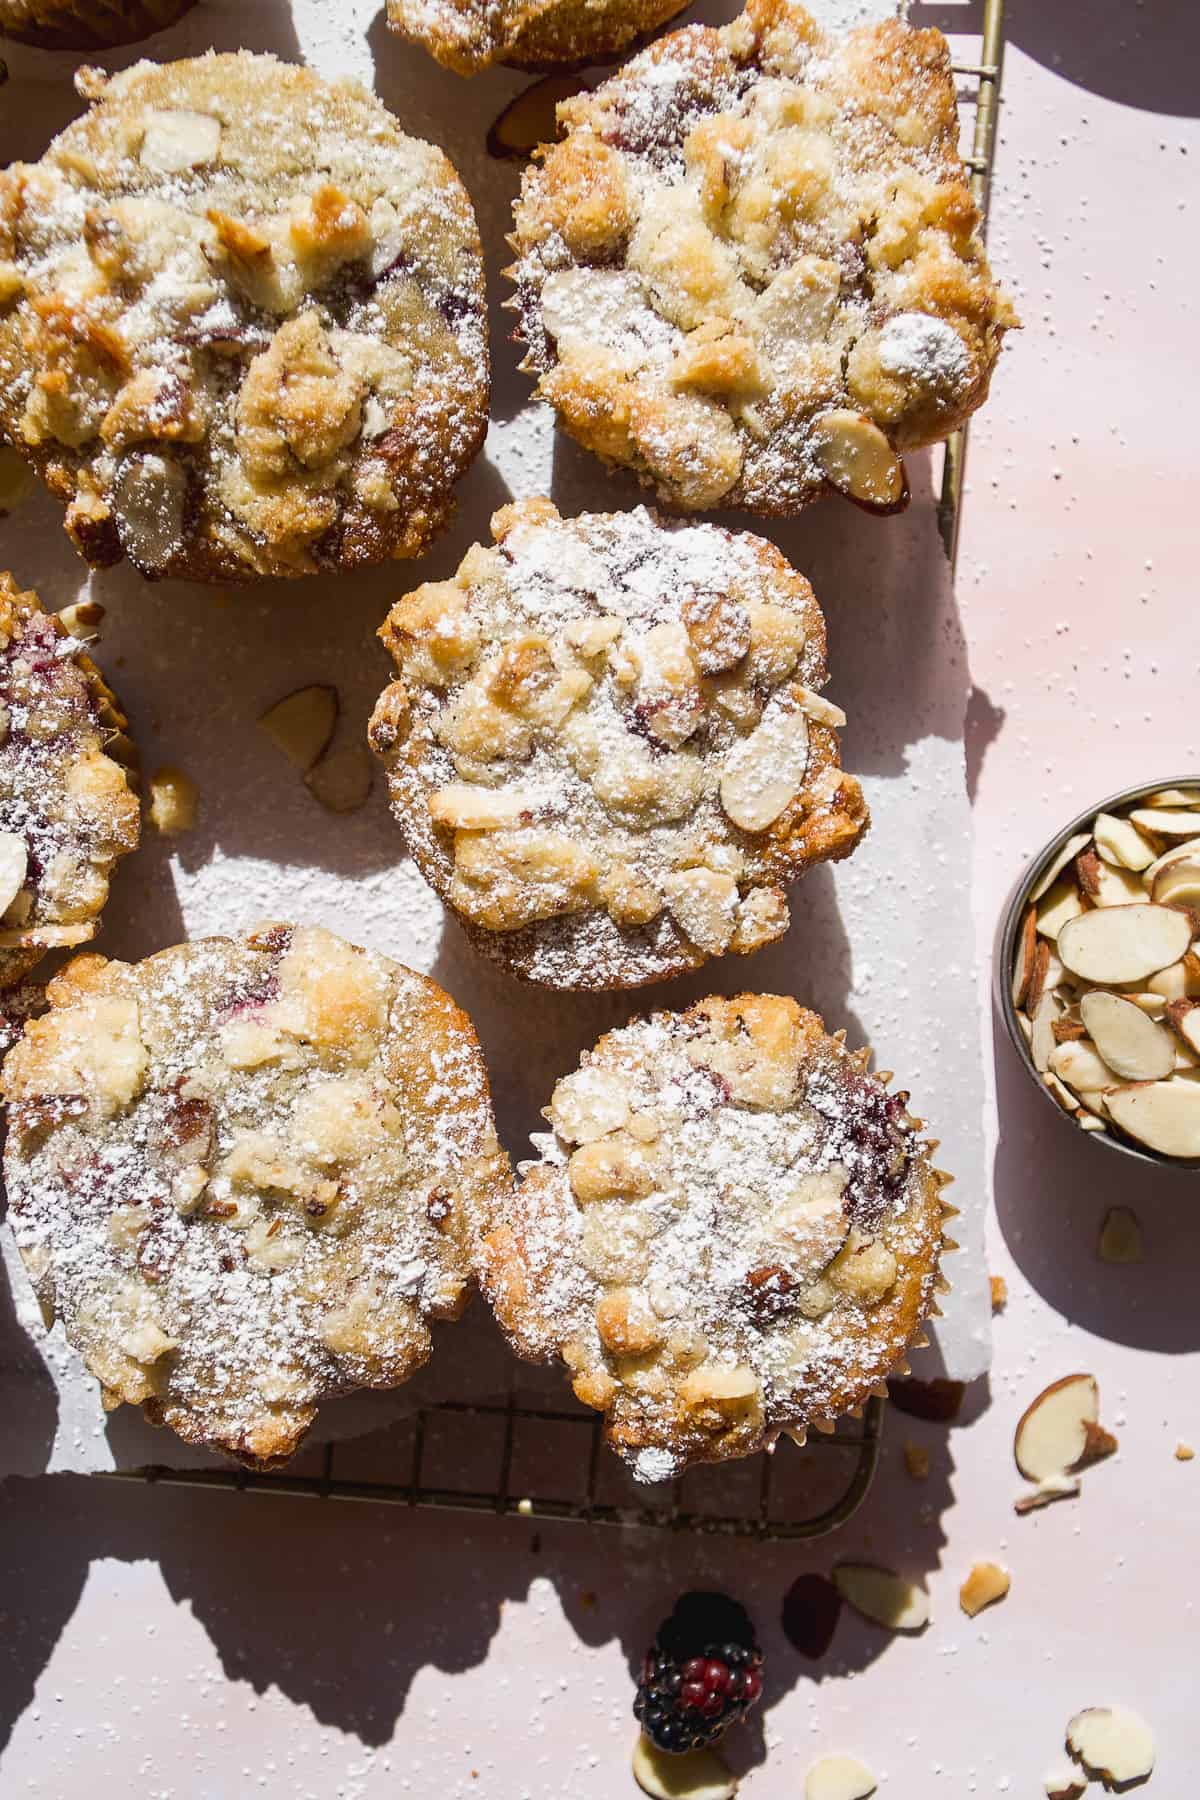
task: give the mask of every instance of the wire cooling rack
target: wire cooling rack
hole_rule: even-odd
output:
[[[865,1499],[878,1464],[884,1402],[870,1399],[860,1419],[844,1421],[833,1434],[815,1434],[802,1448],[782,1439],[774,1453],[740,1465],[694,1471],[668,1488],[639,1489],[603,1445],[601,1420],[594,1412],[526,1403],[513,1392],[503,1402],[484,1404],[444,1400],[423,1408],[377,1439],[354,1439],[309,1451],[283,1474],[156,1465],[114,1472],[110,1478],[159,1485],[546,1520],[710,1534],[763,1541],[815,1539],[846,1523]],[[985,224],[1002,76],[1004,0],[984,0],[978,55],[953,64],[970,144],[965,160],[975,198]],[[964,426],[946,443],[937,519],[948,559],[956,558],[968,433]]]

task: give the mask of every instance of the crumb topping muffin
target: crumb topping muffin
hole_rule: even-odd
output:
[[[641,1481],[667,1480],[696,1463],[740,1457],[770,1444],[779,1433],[828,1424],[862,1403],[903,1359],[939,1293],[946,1177],[934,1169],[903,1092],[889,1095],[882,1078],[867,1074],[868,1052],[852,1053],[790,998],[747,994],[651,1016],[607,1035],[556,1088],[545,1114],[553,1127],[482,1250],[484,1288],[514,1349],[531,1360],[564,1359],[578,1398],[605,1413],[605,1436]]]
[[[66,505],[66,529],[84,556],[99,567],[128,557],[144,575],[228,582],[341,568],[423,553],[450,513],[452,486],[478,451],[485,431],[489,383],[481,249],[471,202],[443,152],[406,134],[368,91],[264,56],[241,53],[134,67],[109,79],[88,75],[95,106],[56,139],[40,162],[0,174],[0,426]]]
[[[393,31],[422,45],[443,66],[468,77],[497,62],[532,70],[582,62],[615,54],[683,9],[688,0],[387,0],[387,20]]]
[[[909,491],[899,452],[943,438],[983,402],[1012,307],[992,278],[978,234],[979,218],[957,150],[958,122],[948,46],[940,33],[889,20],[830,37],[795,0],[751,0],[744,13],[721,31],[694,25],[660,39],[595,90],[559,103],[564,137],[527,171],[515,210],[515,308],[539,387],[571,434],[607,462],[632,469],[667,505],[687,511],[732,504],[762,515],[790,514],[833,490],[882,512],[904,506]]]
[[[15,982],[51,948],[81,944],[94,937],[117,859],[136,847],[140,833],[140,810],[136,791],[136,751],[126,734],[126,718],[94,663],[55,615],[44,612],[35,593],[19,591],[10,574],[0,574],[0,988]]]
[[[400,600],[380,632],[400,675],[376,704],[369,735],[387,767],[393,808],[418,866],[482,948],[525,977],[558,988],[620,988],[669,977],[724,951],[750,952],[780,937],[789,923],[785,886],[815,862],[849,855],[866,829],[869,817],[858,781],[840,771],[836,730],[845,715],[817,692],[827,680],[824,622],[810,585],[768,541],[707,525],[667,524],[646,511],[563,519],[548,499],[508,505],[491,521],[496,547],[473,546],[452,580],[427,584]]]
[[[135,41],[167,28],[191,9],[196,0],[0,0],[0,34],[48,49],[82,49],[101,48]]]
[[[509,1186],[508,1164],[495,1136],[486,1074],[471,1022],[432,981],[317,928],[263,927],[239,939],[212,938],[166,950],[134,966],[81,955],[48,986],[49,1013],[29,1024],[0,1076],[9,1121],[5,1161],[10,1223],[39,1297],[102,1385],[106,1405],[133,1403],[183,1437],[259,1467],[283,1461],[297,1448],[325,1395],[399,1385],[429,1357],[429,1320],[457,1317],[466,1299],[471,1241]]]

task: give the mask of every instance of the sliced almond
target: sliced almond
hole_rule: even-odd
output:
[[[1192,853],[1200,853],[1200,833],[1198,835],[1181,843],[1174,844],[1154,860],[1142,873],[1143,884],[1150,887],[1162,868],[1179,857]]]
[[[1155,1745],[1152,1732],[1141,1716],[1124,1706],[1088,1708],[1072,1717],[1067,1728],[1066,1745],[1069,1752],[1091,1776],[1112,1784],[1132,1783],[1147,1780],[1155,1765]]]
[[[1081,1019],[1069,1015],[1054,1020],[1052,1027],[1053,1038],[1056,1044],[1075,1041],[1085,1038],[1087,1034]]]
[[[662,1752],[642,1733],[635,1744],[632,1761],[632,1771],[637,1785],[653,1800],[732,1800],[737,1791],[737,1784],[724,1762],[712,1751],[705,1749],[676,1753]]]
[[[1030,1052],[1035,1068],[1043,1075],[1049,1067],[1055,1048],[1054,1027],[1058,1019],[1059,1005],[1053,994],[1043,993],[1031,1022]]]
[[[329,811],[336,814],[345,814],[362,808],[369,796],[373,781],[373,764],[365,746],[357,742],[350,742],[324,755],[305,777],[305,784],[316,799]]]
[[[60,623],[70,636],[84,642],[95,641],[106,610],[100,603],[93,601],[80,601],[62,608],[57,615]]]
[[[842,1754],[831,1754],[822,1757],[808,1769],[805,1781],[805,1800],[869,1800],[877,1791],[878,1784],[869,1770],[858,1760]]]
[[[1031,905],[1023,918],[1017,942],[1013,973],[1012,994],[1014,1006],[1019,1009],[1026,1005],[1036,959],[1038,942],[1036,910]]]
[[[1078,1477],[1050,1476],[1019,1495],[1014,1502],[1014,1510],[1021,1515],[1037,1510],[1061,1500],[1078,1496],[1081,1484]]]
[[[1035,1015],[1041,1003],[1047,986],[1051,985],[1048,980],[1051,958],[1054,954],[1048,940],[1038,937],[1025,1005],[1031,1018]]]
[[[1169,1001],[1200,996],[1200,957],[1190,950],[1181,960],[1149,978],[1146,984],[1147,989]]]
[[[1098,1093],[1118,1084],[1119,1078],[1100,1056],[1092,1043],[1083,1038],[1056,1045],[1049,1058],[1049,1070],[1078,1094]]]
[[[1072,835],[1055,855],[1042,873],[1029,895],[1030,902],[1036,903],[1047,893],[1062,872],[1091,841],[1091,834],[1085,831]]]
[[[1113,867],[1101,859],[1094,848],[1082,853],[1076,860],[1076,872],[1081,890],[1095,906],[1129,905],[1143,901],[1145,897],[1144,886],[1139,876],[1131,870]]]
[[[1200,1052],[1200,1002],[1189,998],[1182,998],[1168,1003],[1166,1007],[1166,1017],[1169,1024],[1184,1045],[1192,1052]]]
[[[1151,879],[1150,892],[1155,903],[1196,906],[1200,904],[1200,851],[1188,847],[1161,861]]]
[[[1146,840],[1128,820],[1108,813],[1100,813],[1093,823],[1093,836],[1098,854],[1111,865],[1137,872],[1146,869],[1154,860],[1154,852]]]
[[[815,460],[826,480],[837,490],[876,510],[893,510],[903,505],[907,497],[907,483],[903,464],[882,431],[867,416],[845,409],[836,409],[819,416],[813,423],[810,441]]]
[[[737,884],[732,876],[705,868],[694,868],[671,873],[663,878],[663,892],[671,912],[686,935],[697,948],[708,954],[718,954],[729,945],[734,932],[739,898]]]
[[[1057,951],[1067,970],[1089,981],[1108,983],[1140,981],[1179,960],[1190,946],[1191,922],[1185,913],[1149,902],[1096,909],[1065,921],[1058,934]]]
[[[6,912],[23,886],[26,878],[28,863],[27,847],[24,838],[12,832],[1,832],[0,837],[0,915]]]
[[[1047,892],[1038,905],[1037,912],[1037,929],[1040,934],[1053,941],[1057,939],[1063,927],[1070,921],[1084,913],[1085,907],[1074,881],[1061,877]]]
[[[1075,1767],[1063,1760],[1055,1763],[1044,1775],[1043,1782],[1047,1800],[1080,1800],[1086,1791],[1087,1781]]]
[[[1153,809],[1200,808],[1200,788],[1166,788],[1146,797],[1142,804]]]
[[[1078,1097],[1062,1080],[1054,1071],[1047,1071],[1042,1078],[1044,1085],[1063,1110],[1073,1115],[1077,1107]]]
[[[1171,1080],[1119,1087],[1106,1094],[1106,1106],[1114,1121],[1129,1135],[1156,1152],[1168,1157],[1189,1159],[1200,1158],[1200,1085],[1174,1076]]]
[[[487,133],[486,146],[488,154],[498,159],[522,162],[528,159],[539,145],[553,143],[558,134],[556,108],[559,102],[566,100],[587,89],[588,84],[577,77],[563,74],[552,74],[523,89],[500,113]]]
[[[183,109],[150,110],[144,115],[145,123],[139,158],[143,166],[164,174],[177,174],[214,162],[221,140],[221,122],[211,115]]]
[[[1099,1387],[1093,1375],[1079,1374],[1061,1378],[1040,1393],[1021,1416],[1014,1435],[1014,1456],[1020,1472],[1029,1480],[1038,1484],[1050,1478],[1073,1475],[1090,1463],[1109,1454],[1117,1447],[1116,1440],[1099,1425]]]
[[[923,1587],[894,1572],[868,1564],[844,1563],[833,1568],[832,1579],[842,1598],[865,1618],[892,1631],[918,1632],[928,1624],[930,1616],[930,1598]]]
[[[995,1562],[981,1562],[974,1564],[960,1588],[959,1598],[962,1611],[970,1617],[974,1617],[985,1608],[1005,1598],[1010,1590],[1011,1580],[1008,1571]]]
[[[427,799],[428,810],[433,824],[454,830],[481,830],[512,829],[532,822],[538,810],[537,796],[518,789],[498,790],[455,781],[435,790]]]
[[[259,717],[258,724],[272,742],[298,768],[306,772],[319,760],[331,741],[338,717],[338,696],[336,687],[316,683],[296,690],[276,703]]]
[[[1133,810],[1129,816],[1134,825],[1157,836],[1171,838],[1190,838],[1197,834],[1198,817],[1196,811],[1146,807]]]
[[[733,825],[750,832],[762,832],[781,815],[802,787],[809,760],[808,724],[804,712],[772,704],[755,730],[734,746],[725,759],[720,785],[720,802]]]
[[[1143,1262],[1143,1238],[1139,1220],[1134,1212],[1126,1207],[1113,1207],[1106,1213],[1098,1241],[1098,1254],[1105,1263],[1121,1265]]]
[[[1099,989],[1083,994],[1079,1003],[1081,1017],[1100,1056],[1110,1069],[1126,1081],[1158,1080],[1167,1077],[1174,1065],[1174,1045],[1170,1032],[1125,998]]]

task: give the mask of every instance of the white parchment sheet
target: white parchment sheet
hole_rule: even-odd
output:
[[[493,1079],[501,1137],[516,1160],[555,1081],[602,1032],[638,1010],[751,987],[794,994],[857,1042],[870,1042],[942,1142],[939,1162],[956,1175],[961,1251],[946,1266],[953,1285],[936,1338],[946,1372],[968,1380],[987,1368],[991,1334],[981,1232],[985,1204],[984,1089],[970,898],[971,829],[962,738],[969,683],[963,638],[937,530],[928,459],[910,460],[914,500],[905,515],[879,520],[834,500],[779,528],[730,515],[719,522],[768,534],[813,582],[829,624],[831,695],[847,712],[843,759],[863,780],[875,823],[851,861],[810,873],[794,891],[792,932],[757,957],[720,959],[691,978],[621,997],[557,995],[521,985],[479,958],[405,857],[379,781],[366,808],[348,817],[326,813],[255,725],[269,703],[308,681],[335,682],[342,698],[340,733],[360,734],[391,666],[373,635],[395,597],[421,580],[445,577],[505,500],[550,492],[562,512],[626,510],[640,500],[632,479],[614,477],[559,433],[518,370],[500,274],[517,170],[486,155],[486,129],[523,79],[499,70],[465,83],[386,31],[379,0],[207,0],[150,47],[159,58],[244,46],[308,61],[323,75],[353,75],[373,87],[409,132],[441,143],[459,170],[479,211],[493,312],[494,412],[485,450],[462,485],[456,525],[422,563],[235,591],[143,582],[128,566],[90,576],[61,532],[60,511],[39,490],[0,524],[0,563],[55,608],[87,595],[108,609],[96,656],[129,713],[146,771],[178,763],[201,785],[199,827],[170,846],[153,834],[121,866],[96,949],[136,959],[189,936],[234,930],[262,917],[318,922],[434,975],[476,1020]],[[6,1229],[0,1288],[0,1475],[198,1460],[127,1410],[106,1422],[95,1387],[57,1330],[45,1332]],[[505,1390],[512,1368],[485,1321],[443,1328],[431,1368],[397,1395],[361,1395],[326,1407],[315,1435],[344,1437],[384,1425],[419,1394],[479,1398]],[[71,85],[75,58],[5,46],[11,81],[0,92],[0,161],[33,157],[81,107]],[[551,1375],[531,1377],[543,1393],[567,1390]],[[112,68],[136,59],[133,51],[103,59]]]

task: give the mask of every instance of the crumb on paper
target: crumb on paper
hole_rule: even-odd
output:
[[[1174,1451],[1175,1460],[1182,1462],[1189,1462],[1195,1458],[1195,1449],[1191,1444],[1183,1440],[1179,1440],[1176,1444]]]
[[[149,784],[151,824],[164,836],[175,836],[191,830],[196,824],[199,806],[199,790],[197,784],[181,769],[168,765],[156,771]]]
[[[915,1480],[926,1480],[930,1472],[930,1453],[926,1447],[907,1440],[903,1447],[904,1464],[908,1475]]]
[[[1005,1277],[1000,1275],[993,1275],[989,1277],[991,1309],[993,1313],[1001,1312],[1006,1308],[1008,1301],[1008,1286]]]

